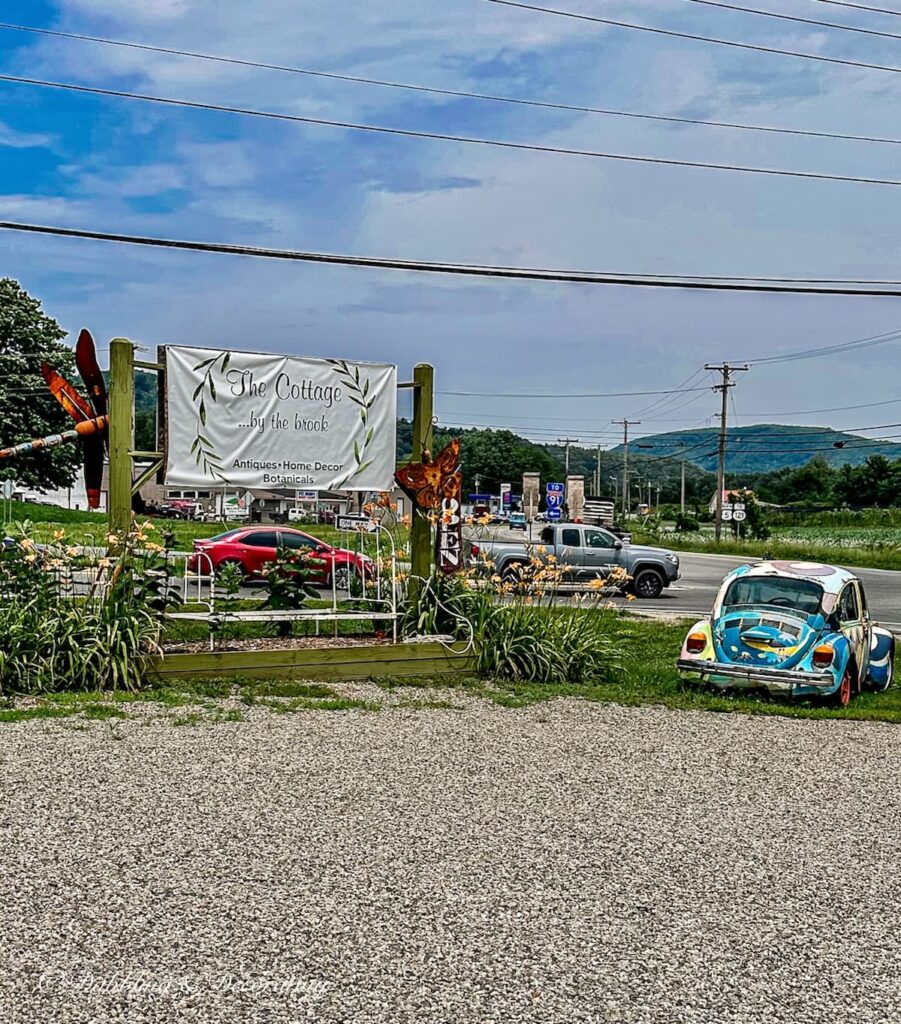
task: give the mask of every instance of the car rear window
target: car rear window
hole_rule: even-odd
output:
[[[220,541],[229,539],[236,536],[242,532],[243,532],[244,528],[237,528],[221,533],[210,538],[211,541]]]
[[[724,608],[751,605],[766,605],[790,608],[801,612],[806,615],[812,615],[819,611],[823,595],[822,587],[809,580],[785,577],[745,576],[734,580],[728,588],[723,603]]]

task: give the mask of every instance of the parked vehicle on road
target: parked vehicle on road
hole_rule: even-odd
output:
[[[250,511],[248,508],[235,505],[225,505],[222,514],[222,519],[226,521],[239,521],[248,522],[250,519]]]
[[[167,504],[172,509],[176,510],[180,517],[189,520],[198,520],[201,518],[204,508],[202,504],[196,501],[188,499],[170,499]]]
[[[200,555],[208,556],[215,571],[227,564],[234,564],[249,578],[260,576],[266,564],[276,560],[279,546],[289,549],[307,551],[313,564],[318,570],[310,581],[316,586],[332,586],[332,576],[337,589],[347,589],[353,577],[372,578],[376,568],[370,559],[356,552],[334,547],[306,533],[285,527],[244,527],[233,529],[208,539],[194,540],[194,553],[188,563],[189,571],[202,574],[208,571],[210,565]]]
[[[658,598],[664,589],[679,579],[679,557],[673,552],[663,549],[626,544],[608,530],[582,524],[564,523],[545,526],[536,545],[517,542],[490,542],[474,541],[470,543],[470,564],[476,568],[487,561],[502,576],[514,578],[534,556],[546,560],[551,556],[566,572],[567,580],[576,583],[607,576],[618,569],[629,575],[626,589],[640,598]]]
[[[149,502],[145,504],[145,511],[147,515],[160,518],[173,519],[186,519],[184,511],[176,506],[166,502],[158,503]]]
[[[521,512],[510,512],[507,525],[510,530],[519,529],[525,531],[527,527],[527,522],[525,514]]]
[[[676,665],[683,679],[707,683],[720,688],[755,688],[795,697],[817,697],[841,707],[864,689],[885,690],[891,685],[895,642],[890,631],[872,622],[861,580],[846,569],[814,562],[767,561],[739,567],[725,577],[709,618],[697,622],[688,633]]]

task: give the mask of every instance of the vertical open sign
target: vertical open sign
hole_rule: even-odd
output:
[[[463,548],[461,507],[462,489],[459,484],[455,494],[450,497],[444,496],[441,501],[436,533],[436,562],[440,571],[446,574],[452,574],[460,571],[463,567]]]

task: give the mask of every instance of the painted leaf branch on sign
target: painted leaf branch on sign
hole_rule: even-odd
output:
[[[207,423],[207,401],[217,404],[217,391],[213,375],[215,370],[224,375],[230,363],[230,353],[226,352],[203,360],[193,366],[193,372],[202,372],[201,379],[193,391],[192,400],[197,407],[197,421],[194,439],[190,449],[196,465],[202,466],[204,474],[224,482],[226,479],[220,459],[214,443],[203,433]]]
[[[376,395],[369,397],[370,381],[368,377],[361,380],[360,367],[350,368],[345,360],[328,359],[347,390],[347,397],[359,407],[360,425],[359,434],[353,441],[354,468],[332,486],[338,489],[345,487],[371,465],[371,461],[365,458],[374,436],[374,428],[369,425],[369,413],[375,403]]]

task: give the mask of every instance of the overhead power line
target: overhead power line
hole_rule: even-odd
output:
[[[900,187],[901,180],[831,174],[822,172],[802,171],[657,157],[527,143],[471,136],[464,136],[281,113],[219,104],[206,103],[139,93],[8,75],[0,75],[0,81],[16,84],[139,101],[188,109],[194,109],[346,130],[532,152],[625,162],[704,169],[773,176]]]
[[[848,8],[901,17],[901,12],[894,10],[856,3],[850,2],[846,0],[814,0],[817,2]]]
[[[427,86],[284,65],[145,44],[129,41],[0,22],[0,29],[44,35],[191,58],[234,65],[277,71],[318,78],[445,97],[460,98],[529,107],[678,124],[787,135],[895,145],[901,145],[901,139],[888,137],[748,124],[597,107]]]
[[[18,222],[0,221],[0,230],[4,230],[176,250],[401,271],[457,275],[501,279],[510,279],[598,285],[612,285],[723,291],[829,295],[901,297],[901,281],[886,282],[891,288],[810,285],[799,283],[782,286],[752,279],[705,279],[673,275],[670,279],[652,275],[602,273],[447,263],[266,248],[206,242],[194,242]]]
[[[897,404],[901,401],[901,397],[877,402],[868,402],[864,404],[857,404],[838,407],[830,407],[807,410],[794,410],[770,412],[748,412],[739,414],[740,417],[758,416],[812,415],[823,412],[844,411],[881,406],[891,404]]]
[[[746,50],[788,56],[838,65],[897,73],[901,72],[901,67],[876,64],[753,44],[627,22],[536,5],[515,0],[487,0],[487,2],[517,8],[625,29],[714,44]]]
[[[861,27],[792,15],[713,0],[686,0],[689,2],[711,7],[792,22],[874,36],[896,39],[901,39],[901,34]]]
[[[697,369],[680,383],[674,391],[675,394],[681,394],[681,389],[686,388],[690,384],[697,382],[696,378],[703,380],[707,379],[710,375],[709,371],[705,372],[704,367]],[[650,411],[658,410],[673,400],[672,396],[666,396],[655,399],[634,413],[635,416],[641,416]]]
[[[886,344],[895,341],[901,340],[901,328],[893,331],[856,340],[828,346],[818,346],[814,348],[757,358],[751,357],[745,360],[756,365],[771,363],[775,363],[828,356]]]
[[[505,398],[537,398],[542,399],[628,397],[655,395],[665,395],[679,393],[683,389],[670,389],[666,390],[656,390],[606,393],[537,393],[527,392],[523,393],[503,392],[475,392],[444,390],[437,390],[436,394],[455,396]],[[709,391],[710,387],[685,389],[692,391]]]

